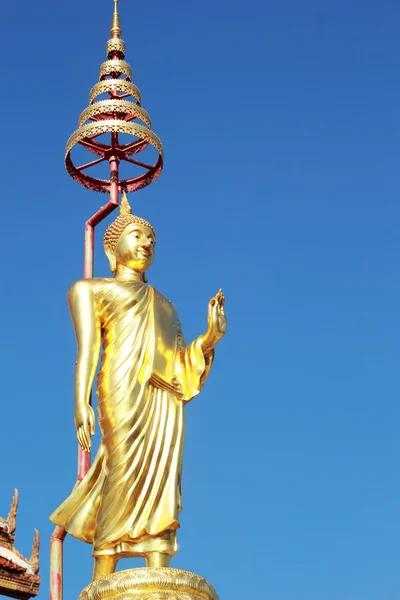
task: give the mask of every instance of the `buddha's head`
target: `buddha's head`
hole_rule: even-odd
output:
[[[107,229],[104,236],[104,249],[110,263],[110,268],[112,272],[116,272],[118,264],[132,270],[144,273],[151,265],[154,257],[154,253],[156,238],[154,230],[150,223],[139,217],[133,215],[125,193],[124,192],[121,202],[119,215],[110,225]]]

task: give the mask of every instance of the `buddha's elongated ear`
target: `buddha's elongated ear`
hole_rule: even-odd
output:
[[[116,270],[116,258],[114,253],[107,247],[105,247],[105,252],[110,264],[110,270],[114,273]]]
[[[144,283],[148,283],[148,280],[145,273],[143,271],[143,281]]]

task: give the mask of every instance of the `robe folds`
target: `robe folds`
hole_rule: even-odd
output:
[[[151,286],[140,283],[109,280],[102,280],[95,297],[102,340],[101,364],[97,379],[98,418],[101,435],[101,442],[93,464],[82,482],[50,517],[53,523],[62,527],[74,537],[93,544],[93,556],[143,556],[150,552],[157,551],[174,555],[177,549],[175,532],[179,525],[178,515],[181,509],[181,484],[184,432],[184,404],[199,393],[211,367],[213,355],[204,356],[199,339],[185,348],[176,311],[172,304]]]

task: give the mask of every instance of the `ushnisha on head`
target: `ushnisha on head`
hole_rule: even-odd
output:
[[[154,250],[156,239],[155,231],[150,223],[140,217],[133,215],[127,198],[124,191],[120,206],[120,213],[107,229],[104,236],[104,249],[110,263],[110,268],[112,272],[116,272],[118,266],[125,267],[129,269],[143,273],[151,266],[154,256]]]

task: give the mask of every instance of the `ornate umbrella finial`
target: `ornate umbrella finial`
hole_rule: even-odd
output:
[[[68,173],[80,184],[96,192],[111,193],[113,182],[118,182],[112,195],[118,205],[116,193],[136,191],[152,183],[159,175],[163,167],[163,150],[161,142],[153,131],[149,114],[142,108],[140,91],[132,81],[132,69],[125,59],[125,43],[120,37],[121,31],[118,9],[118,0],[114,0],[114,10],[111,31],[111,37],[106,46],[107,60],[101,64],[99,80],[90,91],[90,105],[81,113],[78,124],[78,128],[69,139],[67,143],[65,162]],[[96,154],[96,159],[76,166],[74,156],[71,152],[78,144],[92,154]],[[136,176],[116,179],[117,166],[120,162],[124,163],[121,172],[128,166],[135,165]],[[100,176],[104,161],[114,162],[113,173],[107,181]],[[138,160],[138,154],[151,147],[159,154],[154,161],[149,155],[150,161]],[[121,135],[132,137],[130,141],[122,140]],[[90,174],[86,170],[96,167]],[[109,98],[103,98],[106,93]]]
[[[114,38],[120,38],[122,31],[120,24],[120,22],[118,10],[118,0],[114,0],[114,10],[112,24],[110,31],[111,37]]]

